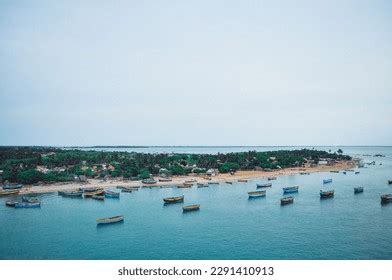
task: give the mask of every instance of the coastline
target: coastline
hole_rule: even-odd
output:
[[[207,183],[211,181],[205,179],[201,176],[174,176],[170,182],[158,182],[155,184],[142,184],[141,181],[132,181],[115,179],[111,179],[104,181],[97,179],[88,179],[86,183],[72,182],[68,182],[36,186],[26,186],[21,189],[19,193],[20,195],[31,194],[52,193],[52,192],[76,190],[81,187],[97,187],[105,189],[114,188],[118,185],[129,187],[154,187],[178,185],[183,184],[185,180],[195,179],[199,183]],[[220,182],[221,183],[227,181],[234,181],[260,178],[261,179],[265,179],[268,177],[277,177],[298,174],[301,172],[308,172],[310,173],[336,171],[354,168],[357,164],[357,160],[352,160],[348,161],[343,161],[331,166],[319,165],[314,167],[300,168],[289,168],[272,171],[237,171],[233,176],[228,173],[222,174],[212,177],[212,181]]]

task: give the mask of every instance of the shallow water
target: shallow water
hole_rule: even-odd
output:
[[[52,194],[39,195],[43,205],[38,209],[15,209],[5,207],[4,203],[8,198],[0,197],[0,259],[7,259],[392,259],[392,203],[383,207],[380,203],[380,194],[392,192],[392,185],[387,185],[387,180],[392,178],[392,147],[343,147],[344,152],[357,156],[361,155],[365,162],[376,161],[378,165],[358,169],[360,174],[315,173],[310,175],[294,175],[279,177],[267,191],[267,197],[249,200],[246,192],[256,190],[256,184],[264,180],[253,180],[243,183],[211,185],[207,188],[178,189],[174,188],[156,189],[143,189],[130,193],[122,193],[120,199],[107,199],[103,202],[89,199],[71,199]],[[282,187],[300,185],[299,193],[294,194],[294,204],[281,207],[279,200],[282,196]],[[97,227],[94,219],[122,214],[126,217],[123,223]],[[164,206],[161,198],[185,194],[185,202]],[[320,201],[319,189],[335,189],[335,198]],[[201,204],[200,211],[183,214],[182,205]],[[354,195],[353,190],[355,186],[363,186],[366,190],[361,194]],[[385,153],[386,158],[377,158],[363,154]],[[334,183],[323,185],[322,179],[332,178]],[[230,151],[237,151],[234,146]]]

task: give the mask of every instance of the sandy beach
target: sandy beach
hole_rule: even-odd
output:
[[[274,177],[298,174],[301,172],[307,172],[311,173],[320,172],[327,172],[337,170],[351,169],[356,166],[357,162],[353,160],[349,161],[340,162],[332,166],[320,165],[315,167],[299,168],[287,168],[269,172],[265,171],[238,171],[233,175],[228,174],[228,173],[215,176],[210,181],[203,178],[203,176],[174,176],[170,182],[158,182],[155,184],[142,184],[141,181],[131,181],[127,180],[111,179],[104,181],[97,179],[88,179],[86,183],[71,182],[57,183],[48,185],[32,186],[26,186],[21,189],[20,194],[48,193],[53,192],[69,190],[76,190],[81,187],[97,187],[105,189],[114,188],[118,185],[130,187],[144,186],[146,187],[179,185],[184,183],[185,181],[194,179],[199,183],[207,183],[211,181],[221,182],[230,181],[234,182],[243,179],[257,179],[255,178],[265,179],[268,177]]]

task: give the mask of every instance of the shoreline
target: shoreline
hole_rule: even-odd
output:
[[[118,185],[129,187],[154,187],[178,185],[183,184],[185,180],[189,180],[193,179],[197,180],[197,183],[206,183],[215,181],[221,183],[227,181],[249,180],[258,178],[263,179],[269,177],[277,177],[298,174],[301,172],[307,172],[311,173],[335,171],[354,168],[357,164],[357,160],[352,160],[348,161],[343,161],[331,166],[321,165],[314,167],[308,167],[304,168],[302,167],[281,169],[274,171],[238,171],[233,175],[228,174],[230,173],[221,174],[211,177],[211,180],[204,179],[203,176],[174,176],[170,182],[158,182],[155,184],[143,184],[140,180],[136,181],[132,181],[115,179],[110,179],[107,181],[103,181],[99,179],[88,179],[86,183],[70,182],[50,184],[51,185],[31,186],[24,187],[20,190],[19,195],[32,194],[52,193],[54,192],[76,190],[82,187],[97,187],[105,189],[114,188]]]

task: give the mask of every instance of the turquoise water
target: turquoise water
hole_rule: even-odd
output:
[[[387,180],[392,178],[392,147],[342,147],[345,152],[363,158],[365,162],[376,161],[378,165],[359,169],[360,174],[315,173],[310,175],[296,175],[279,177],[268,190],[265,198],[248,200],[247,191],[255,190],[256,183],[264,180],[254,180],[244,183],[212,185],[208,188],[176,189],[144,189],[131,193],[122,193],[120,200],[108,199],[104,202],[61,197],[56,194],[41,194],[42,209],[15,209],[4,207],[5,198],[0,198],[0,259],[7,259],[392,259],[392,204],[381,206],[379,197],[383,193],[392,193],[392,186],[388,186]],[[282,187],[300,185],[299,193],[293,195],[295,199],[294,204],[281,207],[279,201],[282,196]],[[126,217],[123,223],[97,228],[95,218],[122,214]],[[164,206],[161,198],[185,194],[185,203]],[[335,199],[319,200],[319,189],[335,189]],[[182,204],[201,204],[201,211],[182,214]],[[366,188],[363,194],[353,195],[353,188],[357,186]],[[383,159],[363,155],[377,153],[386,154]],[[322,181],[326,178],[332,178],[334,183],[323,186]],[[236,151],[237,147],[231,147],[229,151]]]

